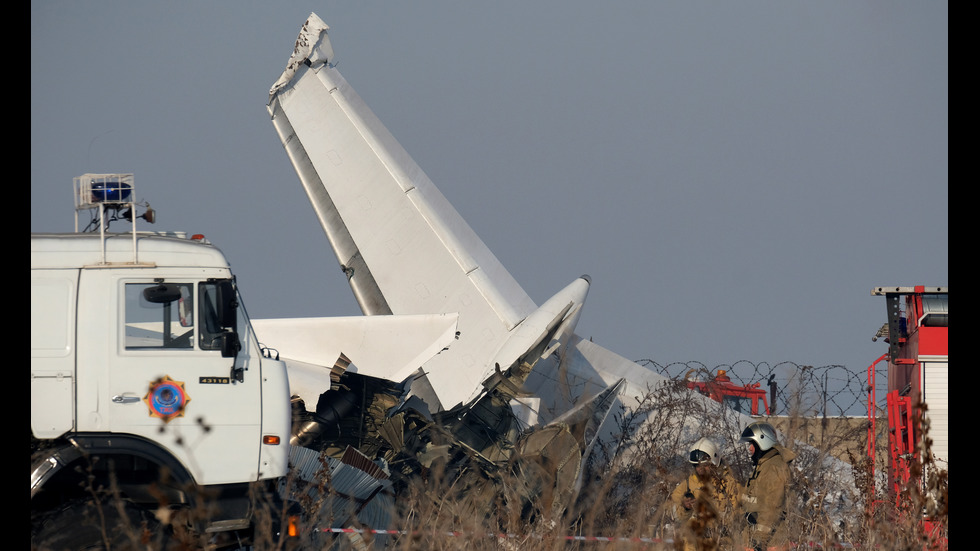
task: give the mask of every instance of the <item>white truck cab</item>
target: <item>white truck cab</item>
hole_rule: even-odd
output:
[[[291,416],[286,365],[263,355],[240,298],[230,266],[220,250],[203,239],[160,233],[107,233],[101,220],[98,233],[31,234],[31,360],[32,522],[35,533],[56,511],[89,501],[112,486],[112,497],[152,508],[190,503],[197,489],[212,488],[218,496],[217,512],[205,521],[208,531],[239,530],[248,525],[251,512],[246,500],[250,483],[283,477],[287,470]],[[97,203],[99,193],[117,201],[98,205],[101,217],[121,203],[135,205],[117,189],[128,183],[131,194],[132,175],[108,174],[76,177],[76,211],[81,197]],[[86,472],[96,482],[79,485]]]

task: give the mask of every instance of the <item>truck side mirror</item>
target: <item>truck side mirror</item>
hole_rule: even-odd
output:
[[[178,285],[166,283],[160,283],[160,284],[146,288],[142,291],[143,297],[147,302],[154,304],[169,304],[181,298],[181,290]]]
[[[239,305],[235,288],[231,280],[222,280],[217,283],[217,294],[218,322],[221,327],[230,328],[234,331],[237,331],[237,309]]]
[[[229,331],[225,330],[219,337],[222,357],[236,357],[241,348],[241,345],[237,333],[234,331]]]

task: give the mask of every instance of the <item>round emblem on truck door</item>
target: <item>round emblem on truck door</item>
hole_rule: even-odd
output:
[[[158,417],[167,422],[174,418],[183,416],[186,406],[190,399],[186,392],[182,381],[175,381],[167,375],[151,383],[148,393],[142,398],[148,406],[150,417]]]

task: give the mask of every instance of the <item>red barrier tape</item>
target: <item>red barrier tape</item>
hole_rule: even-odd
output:
[[[555,538],[568,541],[594,542],[664,544],[671,545],[675,542],[672,538],[625,537],[587,536],[560,536]],[[338,533],[348,533],[386,535],[415,535],[432,534],[453,537],[462,537],[468,534],[464,532],[451,531],[445,532],[412,532],[404,530],[388,530],[341,528],[323,528],[317,530],[321,532]],[[780,550],[804,547],[812,549],[860,549],[860,546],[848,543],[840,543],[828,547],[816,542],[803,542],[799,543],[791,543],[784,546],[770,548],[770,550]],[[512,534],[497,534],[487,533],[485,537],[494,537],[498,539],[544,539],[544,536],[531,536]]]
[[[616,537],[594,536],[561,536],[555,539],[562,539],[566,541],[611,542],[656,543],[672,544],[674,540],[668,539],[649,538],[641,537]],[[322,528],[317,531],[336,533],[351,533],[385,535],[418,535],[423,533],[400,530],[386,530],[343,528]],[[495,534],[487,533],[486,537],[495,537],[499,539],[526,539],[530,537],[543,540],[543,536],[525,536],[514,534]],[[433,533],[453,537],[461,537],[467,535],[463,532],[449,531],[447,532],[435,532]]]

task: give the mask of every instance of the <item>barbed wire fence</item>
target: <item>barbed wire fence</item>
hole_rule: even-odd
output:
[[[805,540],[865,541],[867,506],[885,486],[874,481],[884,472],[887,449],[886,422],[875,426],[874,454],[869,457],[868,366],[855,369],[840,365],[812,366],[788,361],[777,363],[741,361],[709,367],[698,361],[661,364],[648,358],[637,363],[666,378],[635,403],[624,404],[616,419],[625,445],[593,450],[594,464],[587,464],[583,497],[575,505],[588,504],[583,533],[623,530],[620,522],[628,517],[635,526],[646,526],[656,535],[672,529],[670,492],[690,473],[685,451],[699,438],[707,436],[718,442],[724,465],[744,484],[753,470],[748,453],[737,441],[747,420],[730,407],[740,402],[693,399],[687,381],[707,382],[723,370],[735,386],[757,386],[770,397],[771,382],[776,391],[769,400],[772,416],[766,418],[780,434],[780,441],[795,453],[787,520],[793,533]],[[877,414],[884,410],[886,367],[875,367]],[[732,527],[740,526],[737,521],[729,519]]]
[[[706,380],[716,375],[719,370],[724,370],[733,383],[740,385],[758,385],[762,390],[770,391],[770,382],[775,384],[775,400],[770,399],[770,410],[772,415],[799,415],[811,417],[850,417],[867,416],[867,409],[869,385],[866,366],[857,369],[838,364],[821,366],[815,366],[786,361],[774,364],[742,360],[729,364],[718,365],[713,368],[696,361],[662,364],[650,359],[641,359],[636,362],[659,374],[674,380]],[[879,413],[885,409],[885,384],[887,372],[887,363],[876,366],[876,408]]]

